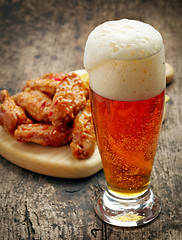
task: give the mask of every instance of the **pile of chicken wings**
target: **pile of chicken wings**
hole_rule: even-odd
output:
[[[2,90],[0,93],[0,125],[19,142],[31,142],[45,146],[50,146],[57,147],[69,144],[74,157],[78,159],[84,159],[88,158],[93,154],[96,142],[90,106],[89,93],[89,87],[87,82],[82,81],[80,77],[76,73],[73,72],[69,73],[50,73],[36,79],[27,81],[22,91],[16,95],[10,96],[7,90]]]

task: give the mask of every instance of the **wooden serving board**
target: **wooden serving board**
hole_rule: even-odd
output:
[[[68,145],[60,147],[55,147],[41,146],[37,144],[31,143],[22,143],[18,142],[1,127],[0,128],[0,154],[5,158],[11,162],[21,167],[34,172],[41,174],[55,177],[68,178],[82,178],[90,176],[102,169],[102,166],[98,148],[96,147],[94,154],[89,158],[85,160],[78,160],[73,157],[70,147]]]

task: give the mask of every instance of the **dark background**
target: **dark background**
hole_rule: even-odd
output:
[[[28,1],[16,0],[12,1],[0,0],[0,89],[6,89],[12,94],[20,91],[26,80],[34,78],[44,73],[61,71],[65,72],[77,69],[83,68],[83,56],[85,43],[88,35],[96,26],[105,21],[124,18],[135,19],[151,24],[162,34],[165,46],[166,60],[175,68],[175,81],[168,86],[166,91],[170,98],[167,108],[166,120],[163,124],[159,144],[152,175],[152,187],[162,201],[162,212],[156,220],[142,227],[136,228],[116,228],[102,222],[96,215],[93,209],[93,205],[97,196],[105,187],[104,175],[102,171],[86,179],[71,180],[54,178],[33,173],[12,164],[0,156],[0,239],[103,239],[123,239],[127,240],[134,239],[182,239],[181,226],[181,196],[182,124],[182,76],[181,72],[182,66],[182,1],[156,0],[136,0],[132,1],[122,0],[115,0],[111,1],[105,0],[98,1],[90,0],[80,1],[32,0]]]

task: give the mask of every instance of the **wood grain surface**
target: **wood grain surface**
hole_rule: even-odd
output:
[[[167,118],[163,124],[151,180],[152,187],[162,201],[162,212],[156,220],[144,226],[136,228],[116,228],[102,222],[96,215],[93,208],[94,203],[99,194],[106,188],[104,176],[102,171],[88,178],[75,180],[48,177],[31,172],[12,164],[0,156],[0,239],[74,239],[107,239],[116,240],[120,239],[129,240],[152,239],[178,240],[182,239],[182,232],[181,228],[182,218],[181,208],[182,196],[181,182],[182,146],[182,60],[182,2],[175,0],[136,0],[132,1],[122,0],[79,0],[65,0],[61,1],[55,0],[31,0],[27,1],[15,0],[0,0],[0,89],[6,89],[12,94],[20,91],[26,80],[34,78],[44,73],[61,71],[66,72],[72,70],[83,68],[83,55],[85,43],[88,35],[97,25],[107,20],[126,18],[140,20],[152,25],[161,32],[164,40],[166,55],[166,61],[175,68],[175,80],[166,88],[170,99],[167,110]]]

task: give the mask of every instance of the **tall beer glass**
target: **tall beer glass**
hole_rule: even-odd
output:
[[[149,25],[138,21],[124,19],[116,21],[111,21],[101,24],[92,31],[87,40],[84,55],[84,65],[89,74],[90,94],[92,110],[98,145],[102,161],[103,167],[108,189],[98,199],[95,208],[96,212],[101,219],[113,225],[120,226],[138,226],[149,222],[156,218],[160,212],[160,205],[159,201],[149,186],[152,167],[157,147],[163,112],[166,80],[165,77],[165,63],[164,48],[162,38],[159,32]]]

